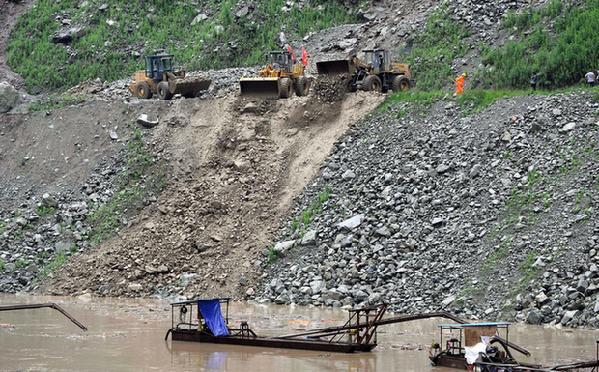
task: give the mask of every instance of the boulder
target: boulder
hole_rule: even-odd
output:
[[[82,27],[73,27],[68,29],[60,31],[53,35],[51,41],[56,44],[70,44],[74,40],[80,38],[85,35],[86,30]]]
[[[15,88],[7,82],[3,81],[4,82],[0,82],[0,113],[5,113],[9,111],[13,108],[18,104],[20,99],[19,94]]]
[[[278,253],[279,254],[283,254],[285,253],[294,246],[295,242],[295,240],[289,240],[291,241],[278,242],[274,247],[274,251]]]
[[[147,114],[140,114],[137,118],[137,123],[146,128],[152,128],[158,125],[159,121],[157,120],[150,120]]]
[[[543,315],[541,311],[537,309],[531,309],[528,313],[526,320],[528,324],[538,325],[542,323],[543,319]]]
[[[361,225],[364,219],[364,215],[360,214],[354,216],[339,223],[337,225],[338,228],[344,230],[353,230],[356,228]]]

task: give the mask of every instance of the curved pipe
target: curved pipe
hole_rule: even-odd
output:
[[[29,304],[7,305],[0,305],[0,311],[13,311],[35,309],[46,308],[50,308],[56,310],[62,314],[78,327],[84,331],[89,330],[83,324],[78,321],[61,307],[55,303],[45,303],[41,304]]]

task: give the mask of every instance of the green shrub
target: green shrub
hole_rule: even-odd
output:
[[[416,37],[409,53],[400,58],[411,65],[416,85],[421,90],[441,89],[453,81],[455,77],[451,67],[453,61],[466,53],[468,47],[464,41],[468,34],[467,29],[450,18],[446,13],[446,9],[442,8],[430,16],[422,33]]]
[[[326,202],[330,199],[332,190],[331,190],[330,186],[326,185],[324,190],[317,195],[307,208],[301,211],[299,218],[294,218],[291,222],[291,227],[294,232],[300,230],[300,235],[303,235],[303,232],[309,227],[315,216],[321,212],[323,207]]]
[[[38,205],[36,209],[37,214],[41,217],[44,217],[50,215],[54,213],[56,209],[54,207],[43,205]]]
[[[66,255],[64,251],[60,251],[53,259],[42,268],[38,275],[38,279],[42,279],[48,276],[49,274],[54,272],[63,266],[67,259]]]
[[[589,70],[596,70],[599,59],[599,32],[599,0],[587,0],[584,6],[563,6],[561,2],[553,1],[545,8],[516,16],[509,16],[505,24],[528,30],[522,33],[519,40],[508,41],[504,46],[494,50],[488,49],[483,56],[483,62],[491,67],[479,75],[484,87],[517,88],[528,87],[530,77],[534,74],[540,74],[542,86],[550,88],[562,87],[578,83]],[[543,22],[553,20],[554,30],[548,30]],[[514,20],[514,17],[523,19]]]
[[[28,265],[28,261],[23,258],[18,258],[15,262],[15,268],[16,270],[20,270],[26,268]]]
[[[268,250],[267,261],[267,265],[269,265],[275,262],[278,258],[278,252],[274,250],[274,247],[270,247]]]

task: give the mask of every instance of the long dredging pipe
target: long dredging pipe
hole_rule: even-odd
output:
[[[62,314],[78,327],[84,331],[87,331],[87,327],[86,327],[72,316],[56,303],[43,303],[39,304],[27,304],[5,305],[0,305],[0,311],[13,311],[35,309],[46,308],[50,308],[58,311]]]
[[[466,324],[467,322],[447,312],[438,312],[410,315],[405,315],[383,319],[377,321],[354,325],[349,325],[310,330],[302,333],[292,334],[275,337],[282,339],[321,334],[326,334],[359,329],[371,327],[375,327],[392,324],[412,321],[431,318],[445,318],[453,321],[459,324]]]

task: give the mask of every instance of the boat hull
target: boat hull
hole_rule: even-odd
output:
[[[292,349],[331,352],[344,353],[365,352],[369,352],[376,347],[376,344],[368,344],[364,345],[335,342],[330,342],[314,340],[294,339],[283,339],[263,337],[258,337],[252,338],[233,336],[216,337],[193,330],[172,330],[172,341],[181,341],[220,344],[260,347]]]

